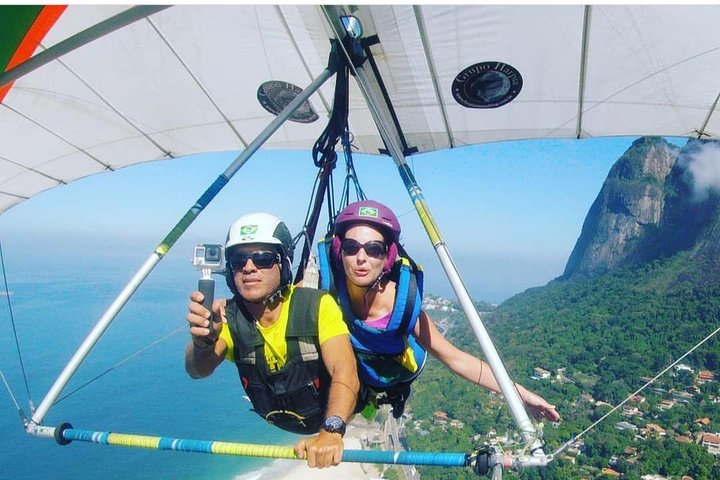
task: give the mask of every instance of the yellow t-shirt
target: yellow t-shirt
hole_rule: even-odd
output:
[[[263,327],[257,323],[258,330],[265,340],[264,352],[269,370],[273,372],[283,367],[287,359],[287,345],[285,338],[289,315],[289,308],[295,287],[291,287],[289,295],[282,305],[280,315],[277,321],[269,327]],[[326,341],[339,335],[349,335],[349,331],[343,319],[341,311],[336,302],[328,293],[321,297],[318,316],[319,344],[321,345]],[[225,359],[234,363],[234,344],[227,324],[223,324],[220,336],[226,343],[228,347]]]

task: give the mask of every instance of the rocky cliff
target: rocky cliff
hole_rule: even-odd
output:
[[[693,257],[720,267],[720,185],[717,176],[720,171],[720,147],[715,143],[691,141],[681,150],[659,137],[644,137],[635,141],[612,168],[599,194],[586,217],[581,234],[569,258],[563,277],[599,275],[617,268],[669,257],[681,251],[690,251]]]

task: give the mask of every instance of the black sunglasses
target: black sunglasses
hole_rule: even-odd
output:
[[[229,263],[233,271],[238,271],[243,269],[250,258],[254,265],[259,269],[266,269],[271,268],[275,263],[280,263],[281,259],[280,255],[277,253],[269,251],[255,251],[248,254],[242,253],[238,253],[234,254]]]
[[[346,238],[341,241],[341,248],[344,254],[351,256],[356,255],[360,249],[364,250],[367,256],[378,259],[383,257],[387,254],[388,248],[384,242],[380,241],[370,241],[362,244],[353,239]]]

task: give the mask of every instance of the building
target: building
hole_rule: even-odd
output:
[[[674,391],[672,394],[674,400],[678,402],[685,403],[689,403],[689,402],[694,396],[694,395],[688,392],[682,391]]]
[[[436,411],[433,415],[433,423],[437,425],[444,426],[446,426],[449,420],[447,413],[440,411]]]
[[[699,418],[694,421],[694,423],[704,425],[702,426],[706,426],[710,424],[710,419],[707,417],[702,417],[704,418]]]
[[[713,372],[706,370],[701,370],[698,374],[696,378],[696,383],[701,384],[702,384],[715,381],[715,378]]]
[[[641,413],[637,407],[625,405],[623,407],[623,412],[622,414],[627,417],[637,416],[641,415]]]
[[[651,434],[656,434],[660,436],[666,436],[666,430],[660,426],[656,424],[652,423],[648,423],[645,428],[646,433]]]
[[[637,431],[638,427],[637,426],[633,424],[628,422],[623,421],[621,422],[616,423],[616,428],[619,430],[626,430]]]
[[[533,374],[532,374],[531,378],[540,380],[541,379],[545,379],[550,378],[551,374],[549,371],[539,367],[535,367],[533,370]]]
[[[451,421],[450,419],[450,426],[457,429],[461,429],[464,428],[464,423],[461,421],[456,419],[452,419]]]
[[[676,442],[680,443],[689,444],[693,443],[693,441],[690,437],[682,435],[676,435],[673,437]]]
[[[685,364],[679,364],[674,367],[675,371],[680,372],[685,372],[694,373],[694,369],[691,367]]]
[[[603,467],[601,471],[602,475],[607,476],[614,478],[619,478],[621,477],[621,473],[616,471],[611,468],[607,467]]]
[[[718,434],[704,433],[701,440],[701,445],[707,448],[708,452],[713,455],[720,455],[720,435]]]

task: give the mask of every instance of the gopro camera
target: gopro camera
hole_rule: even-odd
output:
[[[194,247],[192,262],[193,266],[200,270],[218,271],[223,269],[224,263],[224,249],[222,245],[216,244],[202,244]]]
[[[210,277],[213,272],[218,272],[223,270],[224,262],[224,249],[222,245],[216,244],[202,244],[194,247],[192,263],[195,268],[201,271],[201,277],[198,282],[198,290],[204,295],[203,306],[211,312],[211,316],[208,328],[210,335],[214,334],[214,314],[212,314],[212,305],[214,298],[215,281]],[[215,343],[208,337],[202,337],[209,346]]]

